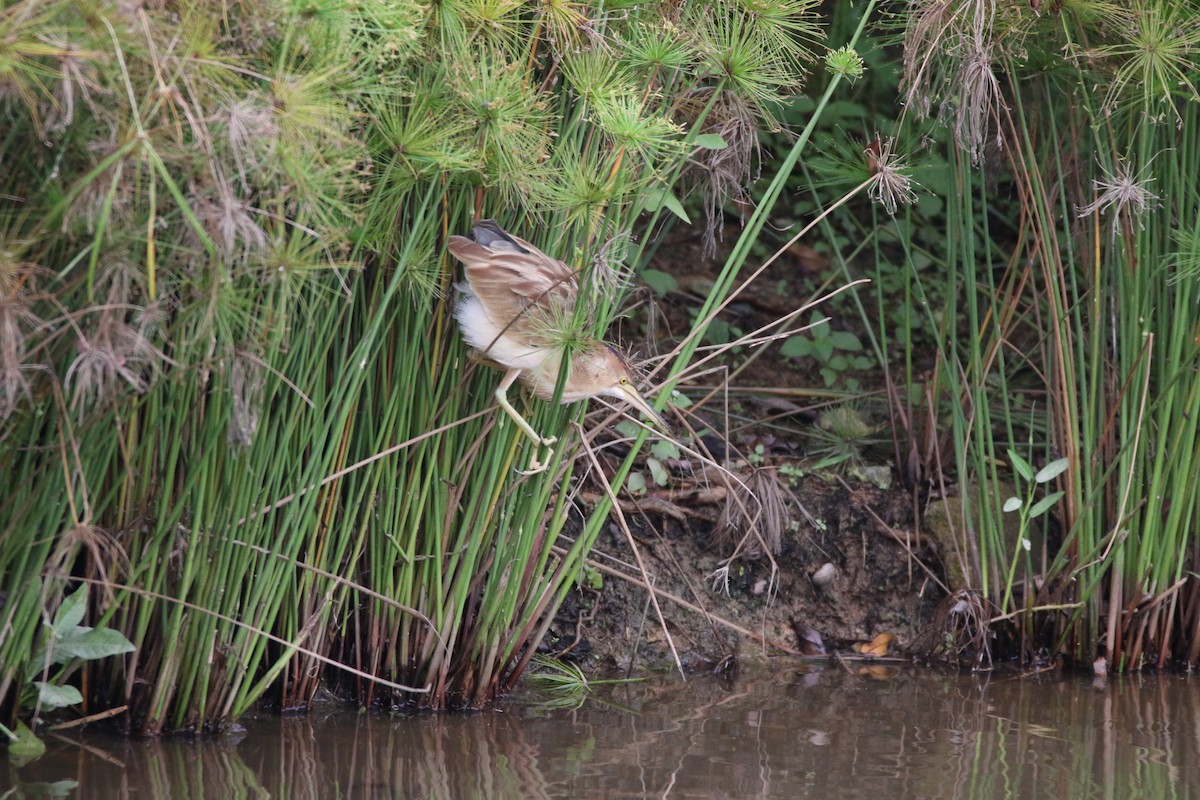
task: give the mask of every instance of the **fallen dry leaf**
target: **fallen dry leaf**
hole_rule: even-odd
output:
[[[858,652],[869,657],[883,657],[887,655],[889,646],[892,642],[896,641],[896,637],[888,633],[883,633],[878,635],[869,643],[863,643],[855,645],[854,649]]]

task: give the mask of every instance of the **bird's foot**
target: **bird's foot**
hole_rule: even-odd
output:
[[[538,457],[537,446],[535,445],[534,453],[531,459],[530,468],[527,470],[516,470],[519,474],[528,476],[538,474],[547,470],[549,466],[549,462],[553,459],[554,453],[553,449],[548,450],[545,461],[540,461]],[[548,446],[557,441],[556,437],[551,437],[548,439],[542,439],[542,443]]]

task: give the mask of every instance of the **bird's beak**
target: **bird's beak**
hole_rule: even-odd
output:
[[[665,420],[632,385],[623,384],[618,386],[621,396],[631,405],[638,409],[655,423],[663,432],[670,433],[670,429]]]

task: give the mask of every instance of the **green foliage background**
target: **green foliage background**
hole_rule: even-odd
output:
[[[868,21],[880,46],[831,55],[824,95],[794,100],[818,34],[807,0],[628,3],[498,0],[133,3],[16,1],[0,14],[0,474],[6,478],[0,510],[0,713],[15,719],[27,679],[85,685],[87,708],[128,705],[127,728],[141,733],[218,728],[266,697],[280,708],[304,707],[332,664],[355,701],[443,707],[482,705],[514,683],[581,568],[608,509],[568,522],[582,408],[536,402],[527,411],[535,429],[564,438],[546,474],[517,479],[526,444],[488,409],[495,377],[467,358],[451,317],[454,275],[443,241],[489,216],[581,270],[580,337],[603,335],[620,309],[631,271],[686,191],[702,199],[713,222],[728,198],[746,200],[759,133],[789,129],[769,182],[667,372],[671,389],[757,246],[767,217],[812,224],[840,276],[872,276],[874,292],[844,295],[866,336],[813,336],[785,351],[822,357],[828,383],[871,360],[884,370],[897,467],[919,506],[956,491],[964,499],[940,558],[1027,658],[1064,651],[1084,663],[1101,651],[1117,669],[1200,659],[1198,357],[1196,295],[1200,242],[1197,87],[1200,10],[1194,2],[911,3],[876,21],[873,4],[831,10],[833,43],[856,42]],[[35,658],[63,600],[90,583],[89,624],[121,632],[135,651],[89,664]],[[1021,509],[1018,536],[1005,528],[1005,509]],[[831,104],[835,87],[853,79],[857,89]]]
[[[749,137],[798,89],[807,45],[817,34],[804,2],[674,4],[495,2],[106,3],[7,3],[0,19],[0,73],[7,120],[0,225],[0,473],[11,477],[0,513],[0,573],[8,590],[0,655],[0,691],[8,716],[41,629],[71,584],[93,581],[91,617],[125,633],[136,652],[88,666],[89,704],[130,706],[126,725],[137,732],[209,729],[236,717],[265,695],[283,709],[306,704],[326,664],[339,663],[356,699],[440,707],[481,705],[513,683],[582,564],[599,524],[564,537],[573,449],[561,446],[547,474],[516,480],[523,442],[486,412],[495,378],[465,358],[451,315],[453,275],[442,242],[487,215],[583,270],[582,334],[603,333],[620,305],[628,263],[637,262],[628,235],[639,212],[656,216],[687,166],[722,142],[704,135],[712,120],[733,117]],[[530,419],[541,431],[565,433],[583,409],[536,403]]]

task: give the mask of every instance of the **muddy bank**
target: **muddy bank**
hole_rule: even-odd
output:
[[[762,491],[764,485],[787,494],[783,530],[776,543],[743,517],[741,526],[729,530],[729,506],[756,502],[748,496],[732,497],[729,488],[713,482],[702,491],[679,486],[623,499],[622,512],[655,589],[665,628],[643,582],[629,538],[615,521],[602,535],[592,555],[598,571],[564,603],[542,647],[546,652],[570,658],[591,669],[622,671],[672,666],[672,642],[686,670],[730,669],[749,659],[842,652],[887,633],[896,639],[887,654],[900,655],[932,622],[937,604],[945,597],[932,548],[913,534],[912,500],[907,493],[832,473],[789,478],[786,462],[739,471],[739,478]]]

